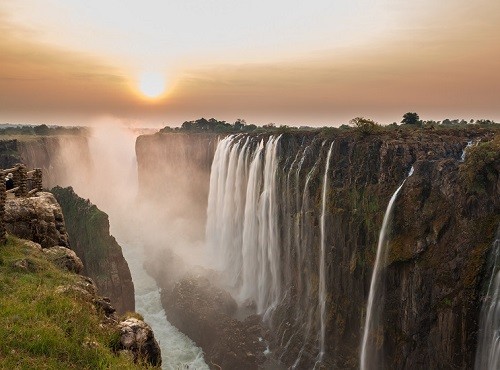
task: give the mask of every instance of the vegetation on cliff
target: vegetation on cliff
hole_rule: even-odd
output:
[[[16,125],[2,124],[0,127],[0,135],[36,135],[40,136],[47,135],[78,135],[87,133],[87,128],[73,126],[75,127],[51,126],[47,126],[46,124],[36,125]]]
[[[90,276],[96,283],[101,293],[109,297],[118,311],[122,313],[134,310],[134,288],[128,264],[124,258],[120,246],[109,232],[109,222],[108,215],[100,210],[88,200],[83,199],[76,194],[71,187],[63,188],[57,186],[51,190],[61,206],[63,213],[71,247],[82,260],[84,267],[83,274]]]
[[[380,129],[387,129],[391,130],[400,127],[420,127],[426,128],[449,127],[451,126],[464,128],[474,125],[496,125],[497,123],[488,119],[468,120],[460,119],[445,119],[441,121],[429,120],[421,120],[418,114],[414,112],[407,112],[403,116],[400,126],[395,121],[391,124],[380,124],[371,119],[362,117],[355,117],[349,121],[349,125],[343,123],[339,128],[331,126],[325,126],[322,128],[315,128],[307,126],[296,127],[285,125],[278,126],[273,123],[266,124],[262,126],[258,126],[254,124],[249,124],[243,119],[238,119],[232,124],[223,120],[201,118],[196,120],[186,121],[179,127],[173,127],[167,126],[159,130],[159,133],[223,133],[227,134],[236,133],[248,133],[252,132],[263,133],[281,133],[293,131],[328,130],[346,130],[351,128],[355,128],[363,135],[371,134],[380,131]]]
[[[484,192],[488,186],[488,184],[493,184],[500,171],[500,135],[498,135],[492,140],[487,142],[477,143],[466,150],[466,160],[460,169],[461,176],[466,182],[469,187],[470,191],[480,192]]]
[[[23,240],[9,237],[6,245],[0,246],[0,316],[2,320],[0,327],[0,335],[2,342],[0,349],[0,368],[9,369],[21,368],[26,369],[102,369],[106,368],[125,369],[144,368],[139,365],[134,365],[129,357],[119,355],[117,351],[120,335],[119,327],[107,323],[104,312],[96,307],[83,288],[85,278],[79,275],[63,271],[51,263],[39,247]],[[64,289],[69,286],[75,289]]]

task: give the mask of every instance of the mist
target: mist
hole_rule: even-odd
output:
[[[135,147],[137,138],[144,130],[128,128],[118,122],[110,122],[90,127],[90,134],[85,138],[60,138],[61,142],[56,147],[51,167],[45,170],[49,172],[45,186],[71,186],[79,196],[88,199],[109,215],[111,233],[117,240],[129,265],[136,291],[136,308],[153,328],[162,348],[163,365],[173,366],[195,365],[197,369],[206,368],[201,349],[168,322],[160,300],[159,289],[156,282],[160,278],[164,283],[171,284],[195,266],[203,263],[202,254],[206,205],[196,197],[190,197],[186,191],[189,180],[180,174],[181,168],[167,166],[168,171],[156,174],[162,176],[165,186],[160,188],[145,186],[148,182],[147,174],[139,177]],[[196,176],[197,169],[184,170],[191,176]],[[158,162],[158,158],[147,158],[150,163]],[[184,166],[175,157],[172,163]],[[154,274],[156,281],[146,273]]]

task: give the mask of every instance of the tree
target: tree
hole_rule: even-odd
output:
[[[49,134],[50,130],[48,126],[44,124],[33,127],[33,130],[36,135],[45,135]]]
[[[356,127],[361,133],[361,134],[365,135],[373,133],[379,126],[375,121],[362,117],[357,117],[350,120],[349,124]]]
[[[418,114],[413,112],[408,112],[404,114],[401,123],[406,124],[418,124],[420,119]]]

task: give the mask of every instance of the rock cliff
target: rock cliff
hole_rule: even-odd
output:
[[[320,357],[319,344],[321,317],[319,295],[321,250],[320,227],[324,221],[325,232],[325,352],[320,361],[327,368],[355,368],[359,366],[359,352],[372,271],[377,250],[377,242],[386,206],[413,166],[415,172],[407,180],[396,202],[389,238],[389,260],[383,268],[384,296],[381,322],[392,323],[378,328],[376,341],[382,350],[381,365],[390,368],[472,368],[476,344],[479,314],[486,259],[500,218],[499,129],[472,127],[467,129],[386,129],[366,135],[356,130],[327,130],[278,132],[276,186],[280,249],[280,302],[265,319],[277,338],[275,352],[285,364],[305,368],[312,367]],[[183,147],[195,148],[196,152],[212,153],[211,147],[200,149],[200,138],[195,136],[189,144],[189,135],[163,134],[137,141],[139,171],[145,177],[153,168],[165,177],[148,177],[146,188],[161,189],[167,176],[177,176],[177,182],[188,183],[192,177],[177,169],[172,175],[172,164],[163,165],[169,159],[184,155]],[[254,153],[260,140],[266,143],[271,133],[256,133],[245,136],[249,153]],[[208,179],[210,156],[192,156],[189,166],[205,171],[204,179]],[[322,222],[323,180],[329,147],[331,152],[325,202],[325,216]],[[474,143],[466,152],[462,159],[467,143]],[[167,153],[166,148],[180,153]],[[208,180],[200,182],[208,187]]]
[[[47,192],[39,192],[36,196],[23,198],[18,197],[6,199],[4,220],[7,232],[18,237],[39,243],[44,248],[48,248],[58,246],[69,247],[68,235],[65,227],[63,214],[61,208],[52,194]]]
[[[134,291],[127,263],[123,257],[120,248],[109,234],[109,223],[105,214],[88,204],[84,205],[82,199],[77,200],[77,195],[73,193],[63,199],[70,203],[66,204],[59,199],[65,214],[69,229],[69,237],[73,240],[72,247],[85,264],[84,273],[92,277],[97,283],[103,294],[110,296],[120,313],[134,310]],[[90,175],[93,164],[90,154],[88,137],[84,134],[78,135],[68,134],[66,135],[35,136],[25,135],[14,139],[0,140],[0,160],[4,168],[12,167],[16,163],[25,163],[28,168],[41,168],[43,173],[43,184],[46,189],[57,185],[68,186],[75,179],[84,179]],[[37,233],[27,222],[10,226],[27,238],[33,237],[28,233]],[[80,224],[76,213],[70,211],[73,206],[80,207],[85,217]],[[67,246],[67,241],[58,243],[51,241],[47,244]],[[60,223],[62,214],[57,216],[53,223]],[[26,213],[25,217],[32,217]],[[95,226],[96,230],[91,229]]]
[[[242,321],[232,318],[237,309],[237,304],[229,293],[212,284],[209,280],[201,275],[192,274],[183,278],[176,283],[172,290],[166,289],[162,291],[162,302],[168,313],[168,320],[203,348],[207,363],[212,368],[233,369],[257,369],[267,360],[264,354],[266,347],[263,338],[269,337],[267,330],[261,325],[259,316],[251,316]]]
[[[70,241],[71,247],[82,260],[84,265],[83,274],[90,276],[96,283],[101,293],[109,297],[119,313],[135,310],[134,287],[128,265],[123,256],[121,248],[109,231],[109,220],[107,215],[87,200],[81,198],[70,188],[55,187],[51,190],[61,207]]]
[[[0,160],[1,168],[8,168],[12,167],[17,163],[23,163],[30,168],[41,168],[43,173],[43,184],[44,188],[50,188],[57,185],[64,186],[69,186],[76,173],[82,178],[89,176],[92,165],[87,136],[83,135],[63,135],[41,136],[32,136],[26,135],[14,139],[0,140]]]

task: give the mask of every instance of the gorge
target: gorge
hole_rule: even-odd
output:
[[[269,359],[294,368],[385,368],[473,368],[488,368],[475,358],[477,343],[482,347],[488,339],[478,339],[482,297],[495,297],[494,293],[487,293],[488,283],[498,267],[490,264],[497,227],[500,223],[500,138],[497,128],[473,127],[465,129],[387,129],[366,136],[355,130],[264,130],[253,133],[232,135],[173,133],[160,133],[138,136],[118,129],[89,138],[79,136],[43,137],[36,141],[16,143],[19,158],[31,167],[43,167],[47,187],[71,185],[80,196],[87,197],[109,214],[112,233],[119,239],[130,239],[131,228],[146,249],[145,266],[164,292],[182,288],[186,271],[231,294],[239,308],[227,311],[230,318],[247,324],[230,326],[243,331],[255,326],[254,317],[258,314],[266,329],[248,330],[249,336],[267,345],[253,347],[243,362],[248,368],[264,367]],[[190,306],[184,310],[164,303],[166,314],[197,315],[200,311]],[[227,359],[230,354],[214,354],[204,343],[205,361],[213,369],[219,358]],[[373,279],[375,261],[381,246],[386,246],[387,257],[381,259],[376,283]],[[194,350],[191,358],[182,363],[202,368],[199,351]],[[378,313],[368,316],[367,301],[375,294]],[[361,347],[370,349],[369,361],[362,365]],[[387,204],[392,203],[392,222],[384,222]],[[113,154],[106,150],[109,137],[118,143]],[[253,351],[266,351],[267,356],[253,356]],[[177,317],[180,324],[195,316]]]

